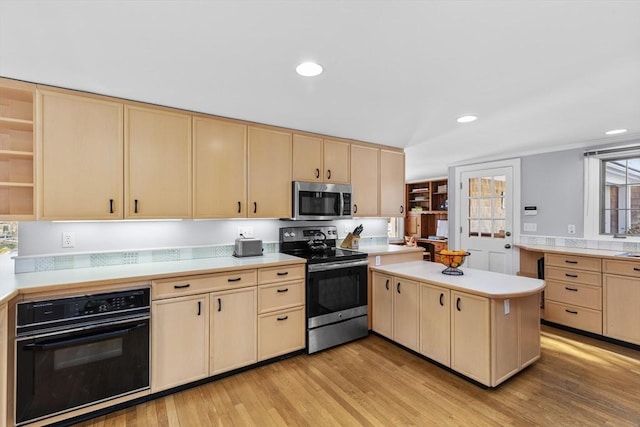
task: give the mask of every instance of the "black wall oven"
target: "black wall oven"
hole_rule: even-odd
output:
[[[20,425],[85,406],[149,388],[149,330],[150,320],[149,289],[135,290],[17,304],[16,358],[16,424]]]

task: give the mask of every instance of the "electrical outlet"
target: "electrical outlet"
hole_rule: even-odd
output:
[[[243,227],[238,227],[238,235],[241,237],[250,238],[248,237],[253,237],[253,230],[251,226],[241,226]]]
[[[75,245],[75,233],[73,232],[63,232],[62,235],[62,247],[65,248],[73,248]]]
[[[569,224],[568,227],[568,233],[571,234],[575,234],[576,232],[576,226],[573,224]]]
[[[537,223],[524,223],[523,225],[524,231],[535,232],[537,231]]]
[[[345,235],[352,231],[352,224],[348,223],[350,224],[344,224],[343,227],[343,231],[345,234]]]

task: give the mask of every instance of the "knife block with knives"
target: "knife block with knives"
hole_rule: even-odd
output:
[[[345,238],[342,242],[340,246],[347,249],[359,249],[359,244],[360,234],[363,230],[362,224],[355,228],[353,232],[349,232]]]

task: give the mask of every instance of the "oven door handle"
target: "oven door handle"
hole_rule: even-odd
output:
[[[368,266],[368,261],[366,258],[365,260],[349,261],[345,261],[329,263],[321,263],[308,265],[308,272],[316,272],[334,270],[353,267]]]
[[[23,350],[30,351],[43,351],[72,346],[80,345],[102,340],[120,337],[126,335],[139,328],[147,326],[147,323],[140,323],[136,325],[125,329],[120,329],[113,331],[106,332],[95,335],[84,336],[84,337],[59,340],[45,342],[41,344],[28,344],[23,346]]]

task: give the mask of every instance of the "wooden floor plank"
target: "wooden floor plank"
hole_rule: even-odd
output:
[[[302,355],[260,367],[83,423],[79,427],[116,426],[120,427],[163,426],[173,427],[212,426],[328,426],[364,425],[371,426],[407,425],[488,426],[496,425],[527,426],[640,426],[640,352],[543,325],[541,338],[542,355],[540,360],[495,389],[484,389],[379,337],[374,336],[311,355]]]

